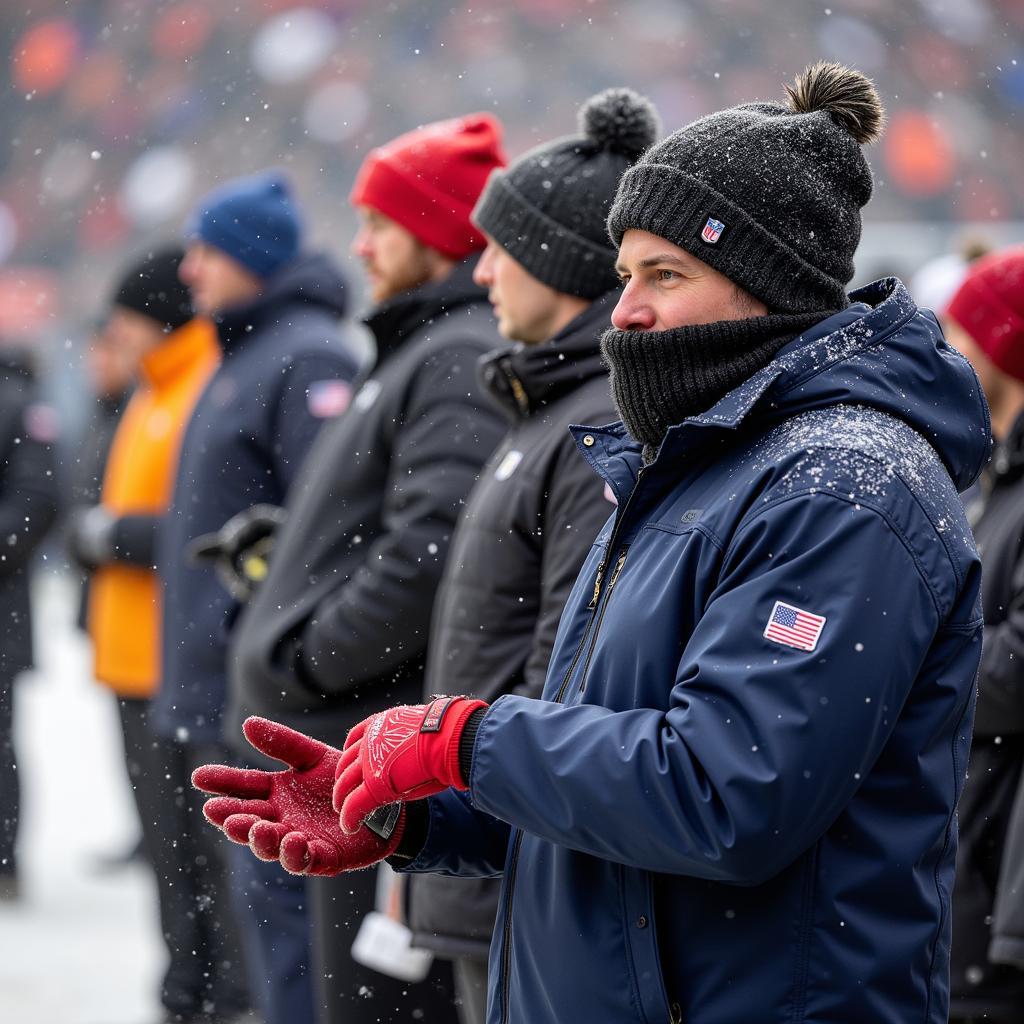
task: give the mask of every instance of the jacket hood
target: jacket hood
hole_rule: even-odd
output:
[[[366,318],[364,322],[374,335],[377,345],[379,361],[408,337],[433,319],[447,312],[468,304],[486,302],[486,291],[472,281],[472,277],[477,258],[475,254],[455,265],[447,276],[439,281],[429,283],[402,293],[375,307]]]
[[[746,428],[767,429],[771,424],[802,412],[841,404],[867,406],[907,423],[933,446],[959,491],[974,483],[990,456],[992,444],[989,412],[978,378],[970,364],[944,338],[933,313],[918,309],[903,284],[896,278],[883,278],[851,294],[851,305],[798,336],[769,364],[705,412],[669,429],[655,462],[670,456],[691,430],[702,428],[731,429]],[[624,427],[617,426],[613,432],[625,439]]]
[[[490,353],[480,360],[480,373],[484,386],[501,407],[515,416],[529,416],[544,405],[577,388],[594,377],[607,373],[600,351],[600,338],[610,322],[610,315],[618,295],[618,291],[611,291],[593,301],[555,337],[539,345],[519,344]]]
[[[279,317],[282,306],[298,304],[317,308],[340,319],[345,314],[348,305],[347,286],[341,271],[327,255],[320,253],[310,253],[292,261],[266,282],[266,286],[254,302],[228,310],[216,318],[222,340],[229,339],[250,326],[260,325],[269,317]]]

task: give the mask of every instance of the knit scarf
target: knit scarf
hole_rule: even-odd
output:
[[[706,410],[770,362],[779,350],[797,335],[832,315],[828,312],[774,315],[676,328],[663,331],[607,330],[601,340],[602,355],[609,367],[612,393],[618,411],[629,433],[644,445],[644,461],[651,461],[668,428]]]

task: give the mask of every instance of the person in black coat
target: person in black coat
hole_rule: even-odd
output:
[[[115,431],[131,394],[136,378],[139,356],[110,330],[108,316],[94,323],[88,342],[87,361],[93,388],[93,395],[80,442],[74,451],[66,475],[65,507],[67,511],[65,535],[70,555],[81,574],[82,590],[77,619],[78,628],[85,632],[89,577],[96,567],[86,553],[78,548],[76,541],[79,518],[99,502],[104,473]]]
[[[302,249],[303,225],[287,179],[273,172],[231,181],[199,201],[179,275],[189,289],[197,313],[213,318],[224,357],[197,401],[183,438],[170,509],[160,520],[156,564],[164,587],[161,685],[151,704],[150,725],[168,749],[170,785],[186,795],[167,809],[166,843],[178,853],[182,880],[196,892],[200,938],[193,964],[209,986],[208,999],[224,1017],[242,1007],[245,986],[238,941],[244,941],[251,993],[268,1024],[311,1018],[313,995],[308,967],[309,929],[287,932],[292,941],[284,945],[276,928],[277,919],[304,922],[305,884],[246,857],[226,863],[229,850],[212,841],[189,785],[190,771],[201,762],[225,757],[220,725],[226,690],[228,633],[239,604],[223,588],[214,568],[187,560],[189,545],[253,503],[281,505],[322,425],[345,405],[360,367],[354,339],[340,324],[347,307],[346,283],[331,259]],[[238,939],[232,918],[245,922]]]
[[[1023,246],[990,255],[974,264],[951,301],[945,317],[947,338],[969,358],[978,374],[989,403],[996,448],[978,495],[968,508],[983,566],[982,600],[985,623],[973,741],[968,768],[968,779],[959,805],[960,837],[954,893],[951,959],[951,1021],[1018,1024],[1024,1017],[1024,963],[1006,964],[991,956],[992,920],[997,899],[1020,908],[1024,901],[1020,891],[1012,893],[1014,875],[1019,875],[1020,853],[1015,865],[1010,854],[1012,810],[1022,785],[1024,764],[1024,250]]]
[[[33,665],[32,626],[30,611],[29,572],[31,557],[53,523],[57,512],[57,486],[53,445],[55,438],[55,411],[35,401],[35,375],[30,358],[13,349],[0,349],[0,535],[3,539],[3,553],[0,559],[0,681],[0,899],[12,899],[18,896],[16,844],[20,807],[19,775],[13,744],[14,687],[17,676]]]
[[[580,111],[579,133],[533,149],[504,171],[493,173],[473,217],[489,241],[473,275],[487,289],[504,338],[519,343],[490,355],[480,367],[488,391],[512,422],[509,430],[468,498],[454,538],[432,620],[424,695],[456,689],[491,702],[507,691],[539,698],[562,608],[595,537],[613,509],[602,482],[579,455],[568,428],[571,423],[605,423],[617,419],[599,346],[616,300],[615,251],[606,235],[606,218],[621,174],[657,136],[657,118],[649,103],[628,89],[611,89],[592,98]],[[464,1024],[483,1024],[486,1011],[488,950],[500,892],[500,880],[421,875],[409,879],[409,919],[414,943],[452,961]]]
[[[250,714],[274,717],[333,743],[380,701],[419,700],[431,611],[454,526],[465,497],[504,430],[499,412],[486,398],[477,378],[476,361],[501,342],[483,290],[472,282],[473,262],[484,241],[468,218],[491,170],[504,163],[498,122],[487,114],[426,126],[372,152],[359,172],[351,198],[363,221],[352,250],[363,261],[376,305],[366,321],[377,342],[378,363],[344,415],[322,432],[288,498],[285,524],[277,530],[268,571],[233,633],[226,735],[247,758],[253,753],[242,737],[241,722]],[[349,953],[363,916],[374,908],[376,873],[362,872],[338,881],[314,878],[310,884],[320,1019],[327,1024],[454,1019],[450,972],[437,969],[422,983],[403,982],[356,963]]]

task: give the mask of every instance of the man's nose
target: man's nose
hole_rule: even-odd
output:
[[[368,255],[369,249],[369,242],[368,233],[365,228],[360,228],[356,233],[351,243],[350,248],[351,252],[356,256],[360,258],[364,258]]]
[[[656,316],[648,304],[641,302],[630,281],[625,287],[611,315],[612,325],[621,330],[649,330],[653,328],[656,322]]]

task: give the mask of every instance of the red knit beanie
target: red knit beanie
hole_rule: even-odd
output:
[[[424,244],[458,260],[484,247],[485,239],[471,224],[470,215],[492,170],[507,163],[502,146],[502,126],[491,114],[480,113],[423,126],[371,151],[360,168],[349,199],[354,206],[369,206],[399,223]]]
[[[971,265],[966,277],[947,308],[946,314],[963,328],[992,363],[1003,372],[1024,382],[1024,244],[990,254]]]

